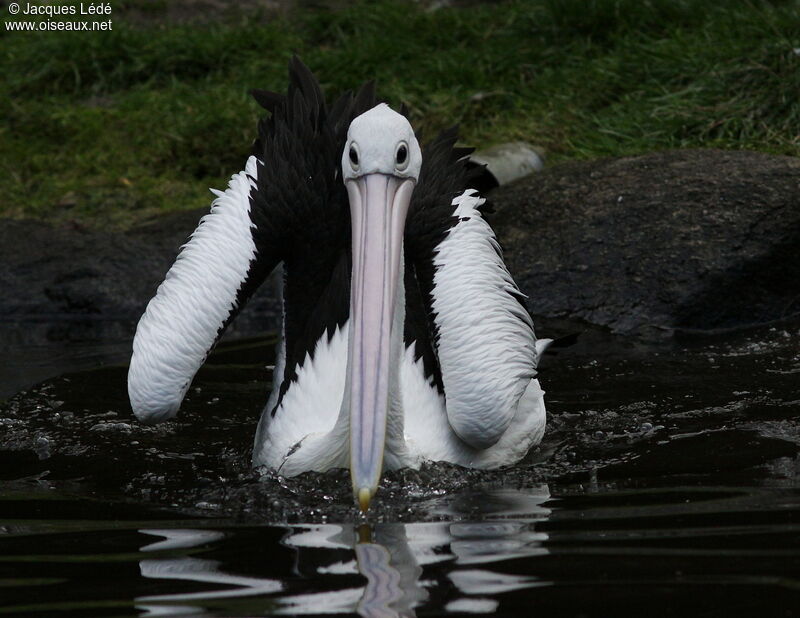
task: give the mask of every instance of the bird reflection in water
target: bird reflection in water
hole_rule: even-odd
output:
[[[294,614],[321,613],[357,613],[363,617],[415,616],[415,609],[425,605],[432,589],[443,585],[446,611],[479,614],[495,612],[503,592],[547,584],[535,577],[507,574],[485,565],[498,561],[546,554],[547,533],[535,531],[536,523],[546,520],[551,513],[545,504],[551,498],[546,484],[521,491],[514,490],[472,491],[431,503],[431,515],[449,518],[450,522],[351,524],[315,524],[291,526],[280,544],[295,551],[295,565],[286,567],[287,578],[254,577],[252,569],[270,555],[270,546],[252,544],[252,555],[241,555],[248,577],[233,573],[237,566],[189,555],[224,549],[226,543],[235,544],[240,552],[242,544],[236,542],[237,527],[214,530],[140,530],[142,534],[162,536],[164,540],[145,545],[140,551],[165,553],[139,561],[143,578],[181,580],[211,586],[204,591],[181,592],[144,596],[137,599],[137,607],[150,616],[186,613],[197,615],[234,609],[224,604],[247,596],[249,613],[260,606],[262,612]],[[367,582],[353,586],[353,575],[361,575]],[[268,570],[275,574],[274,564]]]
[[[361,524],[358,529],[358,542],[354,548],[359,572],[368,580],[357,609],[359,614],[366,617],[391,615],[398,606],[410,611],[414,604],[409,598],[405,598],[404,592],[417,592],[419,588],[416,582],[422,571],[419,567],[413,570],[418,571],[410,586],[404,586],[403,574],[392,565],[392,555],[386,547],[372,541],[372,530],[370,524]],[[419,596],[413,593],[413,597]]]

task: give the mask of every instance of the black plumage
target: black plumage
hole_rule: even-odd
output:
[[[347,321],[350,309],[351,234],[349,204],[340,169],[348,129],[352,120],[381,102],[376,97],[373,83],[364,84],[357,93],[346,92],[328,107],[317,82],[307,67],[295,57],[289,64],[290,84],[286,95],[254,89],[253,96],[270,114],[260,121],[252,152],[258,160],[256,185],[250,192],[250,215],[257,254],[237,295],[237,312],[280,261],[284,263],[284,330],[286,349],[285,368],[275,412],[307,356],[313,357],[316,342],[327,333],[328,338]],[[471,149],[456,148],[457,132],[451,128],[423,147],[422,166],[407,217],[404,241],[405,260],[406,318],[404,337],[407,345],[415,341],[416,357],[422,358],[426,374],[441,391],[443,383],[436,358],[436,328],[431,311],[434,270],[433,261],[435,248],[458,221],[453,215],[452,199],[466,189],[475,170],[466,164]]]

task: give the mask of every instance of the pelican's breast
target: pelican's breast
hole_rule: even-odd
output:
[[[256,436],[253,459],[254,465],[265,465],[271,468],[280,468],[288,454],[305,439],[325,435],[333,429],[338,418],[344,393],[347,361],[348,327],[347,322],[342,328],[336,327],[331,336],[326,332],[316,343],[313,355],[308,354],[298,368],[296,378],[289,387],[272,415],[272,407],[277,399],[276,392],[280,385],[282,366],[278,363],[274,377],[273,394],[270,398],[271,405],[264,409]]]
[[[400,373],[400,382],[404,420],[404,435],[410,460],[407,465],[417,467],[425,460],[435,460],[453,461],[457,454],[453,438],[455,438],[446,415],[444,395],[439,392],[430,377],[426,376],[422,359],[415,360],[415,346],[413,342],[405,351],[402,357]]]

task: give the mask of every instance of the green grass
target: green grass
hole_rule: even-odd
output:
[[[375,77],[381,94],[394,104],[407,103],[414,121],[427,135],[459,122],[464,143],[482,147],[519,138],[544,147],[552,161],[641,153],[664,148],[711,147],[800,155],[800,46],[800,1],[710,1],[704,0],[537,0],[426,11],[420,3],[383,2],[353,5],[342,9],[232,15],[191,25],[179,25],[160,18],[167,4],[134,2],[115,5],[111,33],[42,32],[0,34],[0,103],[7,112],[0,118],[0,177],[3,187],[0,215],[42,217],[100,225],[126,225],[165,210],[201,206],[211,202],[207,187],[224,187],[227,177],[241,168],[252,140],[259,111],[246,92],[252,87],[285,90],[287,60],[295,51],[314,70],[330,97]],[[128,19],[132,9],[144,9],[148,19]]]

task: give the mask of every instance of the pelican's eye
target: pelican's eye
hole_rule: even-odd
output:
[[[395,156],[396,164],[396,168],[401,171],[405,170],[408,166],[409,160],[408,151],[408,147],[406,142],[401,142],[397,147]]]
[[[358,149],[355,143],[352,143],[349,149],[349,159],[353,170],[359,170],[359,156]]]

